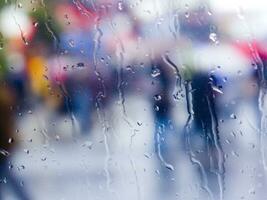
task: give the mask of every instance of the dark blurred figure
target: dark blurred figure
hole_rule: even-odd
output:
[[[175,135],[175,128],[172,123],[172,118],[171,114],[172,106],[170,94],[172,85],[172,77],[174,77],[172,69],[164,63],[162,59],[158,59],[155,63],[153,63],[151,75],[153,78],[152,84],[155,86],[155,92],[152,99],[153,105],[153,110],[155,125],[154,142],[155,140],[155,151],[157,155],[158,159],[159,172],[160,176],[160,186],[159,190],[160,194],[164,195],[171,196],[170,192],[173,192],[175,186],[174,179],[175,161],[174,152],[178,150],[177,139],[178,141],[177,135]]]
[[[216,77],[205,72],[197,72],[193,75],[192,82],[192,100],[194,116],[193,129],[191,135],[191,142],[193,150],[195,157],[201,164],[204,170],[205,175],[207,179],[206,187],[210,189],[215,197],[219,199],[218,195],[223,195],[219,193],[221,193],[223,189],[224,163],[224,157],[220,142],[218,124],[218,120],[219,108],[216,104],[216,91],[220,92],[219,91],[220,86],[218,84]]]
[[[11,170],[9,157],[11,153],[15,146],[14,137],[14,132],[13,128],[15,125],[15,120],[12,111],[12,107],[14,104],[14,99],[8,87],[1,85],[0,88],[0,132],[1,130],[0,137],[0,199],[3,199],[3,189],[6,185],[10,187],[13,191],[17,198],[21,200],[28,200],[30,199],[24,190],[23,186],[19,182]]]
[[[77,120],[79,124],[80,128],[81,135],[85,135],[89,134],[91,127],[91,118],[93,106],[92,94],[91,92],[90,85],[88,77],[84,77],[82,78],[77,76],[73,76],[68,79],[65,85],[67,89],[69,96],[69,102],[65,102],[67,108],[66,109],[67,112],[72,112],[74,116]]]

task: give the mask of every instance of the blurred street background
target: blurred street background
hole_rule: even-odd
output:
[[[0,199],[15,200],[71,200],[75,199],[112,200],[207,200],[231,200],[238,199],[261,200],[267,197],[267,20],[267,3],[260,0],[226,0],[222,1],[208,0],[15,0],[0,0]]]

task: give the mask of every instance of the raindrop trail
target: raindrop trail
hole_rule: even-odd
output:
[[[162,154],[161,147],[161,132],[162,132],[166,131],[163,129],[165,129],[165,125],[161,124],[157,125],[160,127],[158,129],[157,127],[156,133],[157,131],[156,138],[156,146],[157,144],[156,148],[158,149],[156,149],[158,156],[158,157],[160,161],[166,168],[172,170],[170,171],[174,171],[174,169],[173,165],[172,165],[165,160]]]
[[[168,65],[173,68],[175,74],[176,80],[175,92],[179,92],[182,91],[182,78],[178,67],[176,66],[178,65],[173,64],[175,63],[171,61],[167,53],[165,53],[162,57],[164,62]],[[178,88],[179,86],[179,90]]]
[[[100,100],[98,97],[96,100],[96,109],[99,120],[103,127],[102,127],[104,139],[104,143],[105,147],[106,155],[104,169],[106,176],[106,186],[108,190],[108,191],[112,192],[111,187],[110,189],[111,181],[109,167],[109,163],[111,159],[110,150],[108,142],[108,134],[107,136],[108,126],[106,120],[105,114],[103,110],[101,114],[101,105]]]
[[[77,132],[78,128],[77,130],[78,124],[77,119],[75,117],[73,112],[72,112],[70,104],[71,104],[71,98],[68,93],[66,89],[65,90],[65,85],[63,84],[59,84],[59,88],[61,92],[62,93],[65,100],[66,105],[68,113],[70,114],[70,117],[72,125],[72,135],[76,135],[78,131]]]
[[[128,125],[131,129],[132,133],[131,138],[131,142],[129,147],[130,149],[130,155],[128,155],[132,169],[134,173],[137,190],[138,195],[138,199],[140,200],[141,198],[140,184],[139,181],[135,166],[135,164],[134,160],[131,155],[132,153],[132,147],[131,149],[133,138],[136,134],[133,126],[129,117],[127,116],[125,104],[125,99],[123,87],[123,71],[124,57],[125,51],[124,46],[120,38],[119,37],[116,33],[116,31],[111,19],[110,20],[110,26],[114,36],[115,36],[118,44],[119,50],[120,48],[118,55],[117,53],[117,57],[119,62],[119,69],[117,70],[118,82],[117,87],[119,95],[119,100],[122,106],[123,118],[124,120]]]
[[[4,48],[4,38],[2,33],[0,31],[0,50]]]
[[[110,20],[110,24],[111,30],[113,34],[116,38],[119,49],[119,53],[117,53],[117,58],[119,62],[119,69],[117,70],[117,74],[118,80],[117,87],[119,95],[119,100],[122,106],[123,113],[124,117],[125,120],[126,118],[126,123],[130,124],[129,123],[129,120],[128,122],[127,117],[125,105],[125,99],[123,87],[123,69],[124,59],[125,49],[123,44],[121,40],[117,34],[113,23],[111,19]]]
[[[224,192],[225,186],[224,188],[225,182],[224,184],[225,174],[225,160],[224,153],[222,147],[220,143],[220,140],[218,126],[218,120],[216,115],[215,108],[213,102],[212,103],[210,99],[207,95],[207,101],[212,123],[211,124],[213,140],[217,152],[218,160],[218,165],[219,171],[216,173],[220,191],[220,200],[223,200]]]
[[[117,57],[119,62],[119,69],[117,70],[118,82],[117,87],[119,95],[119,99],[122,106],[123,118],[124,120],[128,125],[131,129],[133,133],[131,136],[130,150],[131,152],[129,153],[132,153],[131,147],[132,145],[133,138],[136,134],[132,124],[129,119],[126,112],[125,101],[125,99],[123,87],[123,71],[124,55],[125,51],[124,46],[121,40],[117,35],[113,24],[110,18],[110,23],[111,29],[113,33],[117,40],[120,51],[118,55],[117,53]],[[130,161],[131,165],[132,168],[135,174],[136,179],[136,183],[138,194],[138,198],[142,197],[141,196],[140,191],[140,186],[134,165],[134,162],[131,156],[129,155],[128,157]]]
[[[258,103],[258,108],[260,112],[261,116],[260,125],[260,147],[262,162],[263,167],[266,172],[267,170],[267,166],[266,155],[264,146],[265,146],[264,140],[266,136],[267,131],[266,126],[267,122],[266,117],[267,116],[264,108],[266,104],[265,100],[267,96],[267,83],[264,75],[265,73],[265,68],[263,62],[260,57],[258,52],[253,46],[250,42],[249,44],[250,52],[253,59],[257,66],[257,71],[259,79],[258,84],[259,88]]]
[[[6,157],[10,156],[10,153],[9,152],[2,148],[0,148],[0,154],[1,154]]]
[[[111,187],[110,189],[111,181],[111,180],[109,168],[109,163],[111,158],[107,133],[107,124],[104,111],[102,111],[103,113],[102,112],[103,117],[101,117],[101,112],[100,114],[101,109],[101,105],[100,103],[102,98],[105,97],[105,92],[106,94],[104,80],[101,74],[97,69],[97,63],[98,65],[97,58],[97,54],[100,48],[101,44],[101,39],[103,35],[103,33],[99,26],[101,18],[99,16],[96,20],[95,27],[94,44],[93,54],[94,72],[101,83],[101,85],[103,92],[99,92],[97,97],[96,98],[96,107],[99,118],[100,121],[103,127],[103,132],[104,140],[106,155],[104,167],[104,169],[106,176],[106,186],[109,191],[112,192]]]
[[[211,190],[208,185],[208,182],[207,175],[204,168],[202,164],[195,156],[192,150],[190,137],[191,133],[192,125],[194,119],[194,115],[192,99],[192,88],[191,81],[186,81],[185,83],[186,101],[188,116],[184,129],[185,131],[185,140],[186,152],[188,153],[191,163],[198,166],[201,176],[202,187],[208,194],[210,198],[210,199],[214,200],[214,196]]]
[[[20,35],[22,40],[25,45],[28,45],[29,44],[24,34],[20,25],[17,21],[14,15],[13,16],[14,20],[20,31]]]
[[[54,40],[56,48],[57,53],[57,57],[58,57],[59,45],[60,41],[58,35],[54,32],[56,31],[53,31],[48,22],[49,22],[48,19],[48,12],[46,6],[44,2],[44,0],[42,0],[41,3],[41,4],[45,11],[44,14],[45,12],[45,18],[46,20],[45,25],[47,30],[51,35]]]
[[[44,2],[44,0],[41,0],[41,6],[43,7],[46,21],[45,22],[45,27],[52,37],[54,41],[56,53],[56,61],[59,67],[58,77],[56,79],[58,80],[56,80],[63,95],[67,104],[67,109],[70,116],[71,121],[72,125],[73,132],[72,133],[73,135],[77,132],[76,121],[73,113],[70,107],[70,105],[71,99],[66,90],[65,87],[64,83],[59,79],[58,78],[59,77],[61,76],[62,72],[62,67],[59,56],[60,46],[60,41],[59,37],[55,31],[52,28],[49,23],[48,17],[48,13],[47,8]]]
[[[260,139],[259,137],[260,143],[260,148],[262,164],[265,171],[267,171],[267,165],[265,149],[265,143],[267,131],[266,127],[267,121],[266,116],[267,118],[267,114],[265,112],[264,108],[266,105],[265,99],[267,98],[267,83],[266,79],[264,75],[266,70],[262,60],[259,55],[259,53],[256,48],[255,48],[251,42],[247,42],[252,60],[254,61],[257,67],[258,79],[259,94],[258,97],[258,108],[260,112],[261,117],[260,124]],[[237,16],[242,19],[243,24],[248,28],[246,29],[251,30],[240,8],[238,8],[237,12]],[[251,33],[250,33],[249,37],[250,41],[253,41],[253,37]],[[266,172],[265,175],[266,177]]]
[[[123,114],[126,118],[127,116],[125,105],[125,99],[123,87],[123,69],[121,66],[120,69],[119,68],[117,72],[118,76],[118,81],[117,90],[118,88],[120,102],[122,106],[122,108]],[[121,52],[120,55],[121,59],[123,59],[122,56]]]
[[[91,0],[91,4],[94,11],[96,11],[96,6],[94,0]]]
[[[101,74],[97,69],[97,63],[98,65],[97,58],[97,54],[100,48],[101,44],[101,38],[103,35],[103,33],[99,26],[101,18],[99,16],[96,20],[95,29],[94,41],[93,58],[94,68],[94,72],[96,75],[98,79],[101,83],[102,91],[103,91],[102,95],[103,99],[106,95],[106,89],[104,80]]]
[[[81,13],[82,14],[88,17],[92,17],[93,15],[93,13],[83,5],[80,1],[81,0],[74,0],[72,1],[73,3],[76,7]],[[94,5],[93,7],[95,8]]]
[[[60,41],[58,36],[57,35],[52,29],[48,23],[49,22],[45,22],[45,25],[48,31],[51,35],[55,42],[55,44],[57,52],[57,56],[58,58],[59,45]]]
[[[130,150],[130,154],[127,156],[129,157],[131,166],[133,170],[134,175],[137,188],[137,192],[138,198],[140,200],[141,198],[141,191],[140,187],[139,180],[137,172],[136,167],[134,160],[132,156],[132,145],[135,134],[136,136],[136,131],[138,130],[134,129],[133,130],[133,134],[131,135]]]

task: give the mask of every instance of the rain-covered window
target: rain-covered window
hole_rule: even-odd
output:
[[[0,0],[0,199],[7,200],[155,200],[263,200],[267,198],[266,182],[267,177],[267,3],[263,0],[60,0]]]

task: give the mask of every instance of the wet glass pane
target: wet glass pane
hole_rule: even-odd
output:
[[[45,200],[49,199],[66,200],[80,199],[109,200],[235,200],[240,199],[261,200],[266,198],[267,158],[267,72],[267,24],[266,20],[267,2],[259,0],[250,1],[234,0],[79,0],[0,0],[0,199],[16,200]]]

